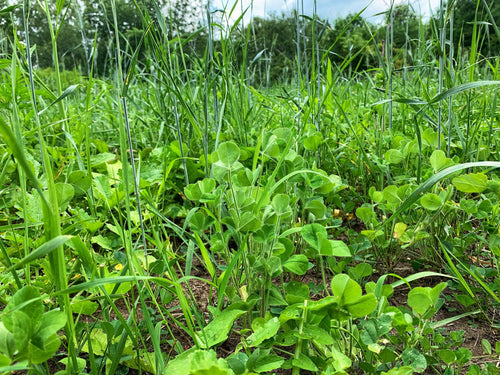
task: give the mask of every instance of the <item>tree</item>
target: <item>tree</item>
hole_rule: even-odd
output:
[[[334,63],[340,65],[350,60],[350,62],[347,66],[354,69],[367,69],[375,63],[374,57],[370,50],[371,45],[369,42],[374,31],[372,25],[366,22],[361,15],[350,14],[343,18],[339,18],[335,20],[333,26],[327,33],[322,44],[324,49],[330,51],[329,55]]]
[[[248,54],[250,61],[259,56],[261,56],[253,63],[266,62],[263,70],[268,71],[269,82],[277,82],[290,77],[289,72],[294,71],[295,67],[296,42],[294,37],[290,37],[296,35],[296,21],[294,15],[281,13],[281,15],[274,14],[267,18],[255,17],[251,25],[251,39],[248,44]]]
[[[0,11],[0,32],[5,43],[4,53],[9,53],[14,34],[22,41],[26,41],[24,11],[27,11],[27,27],[29,35],[30,45],[34,50],[33,61],[39,68],[54,67],[54,60],[52,50],[52,41],[48,16],[50,16],[57,46],[59,63],[61,67],[71,69],[85,64],[85,55],[82,45],[82,39],[79,27],[75,19],[77,12],[70,2],[58,2],[58,9],[55,2],[48,2],[48,15],[45,9],[45,2],[37,2],[33,1],[10,6],[12,2],[4,0],[0,2],[0,9],[7,9],[11,11]],[[24,4],[27,8],[23,9]]]
[[[418,38],[419,22],[417,15],[412,6],[407,3],[398,4],[393,7],[392,14],[393,22],[392,20],[393,34],[393,48],[403,48],[407,42],[412,42]],[[390,26],[391,18],[391,13],[389,9],[386,13],[386,24]]]
[[[59,63],[61,67],[70,69],[85,65],[85,55],[82,46],[82,38],[77,24],[75,18],[76,10],[68,3],[64,5],[61,9],[57,10],[54,2],[47,2],[58,48]],[[54,66],[51,35],[49,29],[49,22],[46,11],[37,3],[33,3],[30,9],[28,21],[30,36],[30,44],[36,47],[35,63],[42,68]]]
[[[437,13],[437,18],[436,22],[443,16],[451,16],[451,10],[453,10],[453,41],[456,49],[460,48],[463,51],[469,50],[473,43],[473,35],[475,24],[477,28],[476,31],[479,37],[478,49],[481,54],[485,56],[498,56],[500,49],[500,42],[493,23],[494,20],[497,27],[500,27],[500,2],[497,0],[448,0],[445,7]],[[490,16],[490,11],[493,17],[493,21]],[[442,13],[447,11],[447,15]]]
[[[146,28],[144,16],[156,23],[154,27],[158,29],[158,17],[164,17],[167,21],[169,33],[168,38],[185,32],[192,31],[194,23],[198,19],[195,13],[200,7],[200,0],[195,1],[181,0],[147,0],[137,1],[139,10],[133,0],[115,0],[115,8],[121,49],[131,54],[135,51]],[[109,63],[114,57],[115,30],[112,5],[110,1],[96,2],[92,0],[84,0],[84,22],[89,48],[91,48],[95,37],[97,50],[96,65],[97,71],[102,74],[109,70],[114,65]]]

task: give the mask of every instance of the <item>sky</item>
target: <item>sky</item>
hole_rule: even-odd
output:
[[[381,22],[383,16],[374,16],[389,9],[391,0],[316,0],[317,13],[320,18],[327,19],[332,21],[340,17],[344,17],[351,13],[356,13],[360,11],[365,7],[368,7],[361,15],[370,22]],[[233,6],[235,1],[239,1],[231,18],[234,20],[240,16],[243,10],[249,7],[248,14],[252,10],[253,15],[262,17],[273,12],[279,14],[282,12],[288,13],[295,9],[298,3],[305,10],[300,14],[313,15],[314,0],[212,0],[212,8],[219,9],[225,6],[229,9]],[[431,14],[431,10],[435,12],[440,4],[440,0],[410,0],[417,14],[421,13],[427,19]],[[408,0],[394,0],[395,4],[408,2]]]

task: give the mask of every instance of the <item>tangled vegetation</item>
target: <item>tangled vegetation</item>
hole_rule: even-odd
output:
[[[452,328],[461,321],[493,329],[498,325],[500,234],[500,124],[498,96],[499,74],[497,4],[473,0],[474,21],[457,33],[454,11],[460,16],[461,2],[450,2],[425,24],[404,5],[388,9],[385,26],[368,25],[360,13],[330,25],[315,14],[256,19],[246,26],[243,16],[228,25],[235,8],[203,13],[207,20],[183,24],[183,30],[175,30],[175,18],[164,17],[155,2],[86,2],[79,30],[74,5],[63,1],[7,6],[1,11],[4,52],[0,59],[0,373],[16,371],[32,374],[293,374],[496,374],[500,345],[493,334],[478,341],[479,350],[465,344],[467,331]],[[34,45],[29,39],[45,26],[50,44]],[[75,41],[73,29],[81,31],[81,44],[62,51],[59,45]],[[278,30],[293,32],[293,57]],[[67,60],[81,46],[80,57]]]

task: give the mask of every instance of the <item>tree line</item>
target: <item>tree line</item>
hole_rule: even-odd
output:
[[[249,24],[235,27],[230,37],[234,49],[235,65],[245,65],[261,82],[274,83],[291,78],[297,66],[297,59],[303,59],[305,65],[319,56],[326,57],[341,70],[360,71],[379,66],[380,60],[388,58],[386,51],[390,45],[395,66],[418,64],[418,50],[434,51],[437,55],[440,49],[432,35],[438,35],[444,28],[448,47],[453,46],[455,56],[466,54],[473,44],[484,57],[499,55],[500,49],[498,27],[500,23],[500,2],[492,0],[448,0],[444,8],[424,22],[408,2],[387,10],[384,23],[378,24],[367,21],[362,14],[353,14],[333,20],[293,13],[274,14],[264,18],[255,16]],[[183,46],[197,56],[203,56],[207,51],[209,33],[207,26],[205,4],[200,1],[134,0],[116,0],[99,2],[88,0],[77,2],[32,2],[27,15],[21,6],[11,6],[8,0],[0,0],[0,33],[4,54],[8,54],[15,36],[22,41],[25,37],[25,22],[26,18],[31,45],[36,46],[33,54],[36,65],[42,68],[54,66],[49,20],[56,36],[60,67],[64,69],[76,69],[85,74],[92,66],[94,74],[105,75],[113,71],[115,64],[115,45],[118,41],[122,50],[131,55],[139,46],[146,30],[159,31],[157,26],[161,20],[163,38],[180,37],[190,41]],[[215,50],[223,48],[216,34],[211,47]],[[147,56],[147,46],[143,45],[144,53],[139,56]],[[118,39],[114,34],[118,29]]]

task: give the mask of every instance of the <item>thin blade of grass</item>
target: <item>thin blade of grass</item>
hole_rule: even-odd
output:
[[[26,264],[31,262],[36,259],[40,258],[52,252],[72,238],[72,236],[61,235],[51,239],[32,252],[27,256],[22,259],[7,269],[6,271],[9,272],[16,270],[22,267]]]
[[[481,162],[477,162],[458,164],[443,170],[437,173],[419,186],[400,206],[395,213],[381,224],[382,228],[394,220],[402,213],[412,206],[427,190],[433,186],[438,182],[444,178],[454,173],[465,169],[479,167],[487,167],[500,168],[500,162],[488,161]]]

